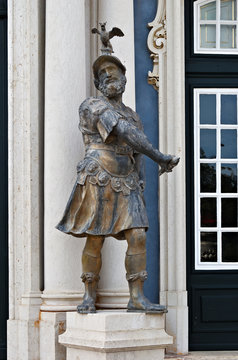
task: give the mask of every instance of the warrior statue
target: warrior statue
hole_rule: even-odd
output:
[[[166,306],[151,303],[145,296],[143,290],[143,284],[147,277],[146,266],[146,231],[148,227],[148,221],[143,196],[145,183],[144,160],[143,155],[146,155],[160,165],[160,173],[169,172],[178,164],[179,160],[176,156],[165,155],[153,147],[144,133],[142,124],[138,114],[122,102],[122,95],[125,91],[126,79],[126,68],[117,57],[111,55],[112,49],[109,39],[114,36],[124,34],[117,28],[113,28],[111,32],[106,33],[104,22],[103,27],[104,34],[100,33],[101,37],[107,37],[108,48],[105,41],[102,48],[103,54],[97,58],[93,65],[94,82],[97,89],[101,92],[101,96],[87,98],[81,105],[79,109],[79,128],[82,133],[85,146],[85,158],[77,165],[77,180],[68,202],[62,219],[57,226],[59,230],[79,238],[86,238],[86,242],[82,256],[83,273],[81,277],[85,285],[85,292],[82,304],[78,305],[77,309],[78,313],[92,313],[96,312],[95,304],[97,287],[101,265],[101,251],[105,237],[111,236],[119,240],[126,239],[128,246],[125,259],[126,275],[129,285],[130,299],[127,307],[128,311],[138,312],[166,312]]]

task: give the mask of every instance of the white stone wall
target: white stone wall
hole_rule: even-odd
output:
[[[58,342],[57,336],[65,330],[66,311],[75,309],[84,294],[81,279],[81,256],[84,240],[74,238],[59,232],[55,227],[62,215],[76,177],[76,165],[84,154],[82,138],[78,128],[78,107],[85,98],[96,93],[92,83],[91,66],[98,53],[98,38],[90,33],[89,29],[107,20],[108,29],[114,26],[120,27],[125,34],[125,38],[113,39],[115,55],[119,57],[127,68],[127,86],[123,102],[135,109],[134,33],[133,0],[113,0],[109,3],[105,0],[71,0],[67,2],[60,0],[11,0],[8,6],[9,70],[9,256],[10,312],[8,324],[8,360],[61,360],[65,358],[65,350]],[[185,164],[184,157],[184,143],[183,40],[183,2],[167,1],[168,45],[167,70],[164,74],[165,98],[171,100],[162,107],[167,121],[160,124],[161,150],[181,154],[181,165],[168,180],[165,174],[161,187],[161,228],[162,232],[161,263],[161,300],[171,308],[167,320],[168,331],[178,339],[173,351],[187,352],[187,314],[185,272],[185,225],[178,216],[185,218],[184,177]],[[103,264],[99,286],[99,307],[125,307],[128,299],[128,290],[125,278],[124,259],[127,242],[119,242],[114,239],[107,239],[103,251]],[[167,214],[174,228],[168,229]],[[175,115],[177,123],[174,127]],[[168,256],[174,260],[169,262]]]

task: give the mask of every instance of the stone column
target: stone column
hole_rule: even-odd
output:
[[[8,3],[8,59],[9,67],[8,71],[9,87],[8,97],[9,105],[9,212],[9,309],[8,332],[8,360],[23,360],[39,359],[39,313],[41,301],[42,277],[42,251],[43,236],[42,232],[43,216],[43,120],[44,98],[44,3],[40,0],[13,0]]]
[[[62,217],[67,202],[76,180],[76,165],[84,157],[84,148],[81,135],[78,129],[78,109],[81,102],[90,95],[89,60],[89,51],[90,47],[88,30],[90,18],[89,13],[89,1],[79,0],[73,0],[67,3],[62,0],[48,0],[46,4],[45,82],[45,136],[44,201],[44,282],[43,303],[41,307],[42,312],[40,326],[41,341],[40,354],[42,360],[58,360],[65,357],[65,349],[58,344],[57,334],[64,332],[66,311],[75,310],[78,303],[82,300],[83,288],[80,276],[82,272],[81,263],[81,255],[85,240],[66,235],[55,229],[56,225]]]
[[[167,38],[167,63],[166,84],[167,82],[166,94],[167,120],[160,119],[160,141],[163,137],[162,150],[176,155],[180,157],[180,163],[173,173],[165,176],[161,181],[160,187],[161,203],[160,207],[161,221],[161,237],[162,241],[161,252],[161,298],[163,303],[167,303],[169,312],[166,321],[166,328],[169,334],[175,335],[175,344],[169,348],[171,351],[184,354],[188,352],[188,313],[186,283],[186,181],[185,173],[186,169],[185,146],[185,72],[184,53],[185,49],[184,44],[184,1],[175,2],[172,0],[166,0]]]
[[[42,310],[59,311],[72,310],[82,295],[83,288],[80,280],[81,270],[81,253],[85,241],[66,235],[55,229],[56,225],[60,220],[76,179],[76,164],[84,157],[84,149],[81,135],[78,129],[78,108],[81,102],[88,96],[87,85],[90,80],[87,77],[87,49],[89,45],[86,32],[87,15],[85,1],[73,0],[66,4],[64,0],[48,0],[46,6],[46,45],[45,68],[45,163],[44,182],[45,208],[44,237],[45,241],[44,250],[44,286],[43,302]]]
[[[153,54],[154,64],[153,72],[149,72],[149,82],[158,90],[159,110],[159,149],[165,153],[175,154],[180,157],[180,163],[174,170],[172,174],[165,174],[160,177],[159,203],[160,207],[160,302],[167,305],[169,311],[166,317],[166,329],[175,339],[174,344],[168,350],[179,354],[188,352],[188,314],[186,284],[186,202],[185,179],[185,106],[184,41],[184,1],[158,0],[158,12],[153,22],[149,24],[152,28],[148,38],[148,46]]]

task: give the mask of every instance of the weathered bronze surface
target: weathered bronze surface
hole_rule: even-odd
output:
[[[144,161],[143,154],[149,157],[160,165],[160,174],[171,171],[179,163],[179,158],[169,155],[165,155],[153,147],[143,132],[143,127],[139,116],[122,102],[122,95],[126,86],[125,68],[118,58],[110,55],[113,50],[109,40],[113,35],[123,34],[120,29],[115,28],[108,34],[103,23],[101,35],[102,42],[104,35],[106,39],[103,44],[103,54],[93,64],[94,79],[96,88],[101,92],[103,96],[87,98],[81,105],[79,109],[79,128],[82,133],[86,150],[85,157],[77,166],[77,179],[62,219],[57,226],[59,230],[77,237],[88,237],[82,256],[83,273],[81,277],[85,285],[85,293],[83,303],[78,306],[78,313],[90,313],[95,312],[96,291],[101,267],[101,250],[105,237],[112,236],[118,239],[127,239],[128,245],[125,262],[130,293],[130,299],[128,305],[128,311],[152,312],[167,312],[166,308],[158,304],[152,304],[143,294],[143,284],[147,277],[146,266],[146,231],[148,227],[148,221],[143,196],[145,181]]]

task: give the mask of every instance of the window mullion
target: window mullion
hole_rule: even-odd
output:
[[[219,264],[221,264],[222,260],[222,256],[221,235],[221,161],[220,163],[221,157],[221,135],[220,128],[221,120],[220,116],[221,112],[221,93],[217,93],[217,106],[216,110],[217,114],[217,154],[216,163],[217,187],[216,191],[217,195],[217,259]]]
[[[200,116],[200,111],[199,92],[196,90],[194,90],[194,120],[195,118],[194,134],[195,144],[194,149],[194,157],[195,165],[194,169],[195,173],[194,180],[194,184],[196,193],[195,200],[195,210],[196,208],[195,215],[195,257],[197,265],[200,263],[201,257],[201,238],[200,231],[198,230],[200,227],[200,178],[199,173],[200,173],[199,169],[200,165],[200,154],[199,150],[200,146],[200,127],[199,129],[200,120],[199,122]]]
[[[220,0],[217,0],[216,3],[216,49],[220,49]]]
[[[238,49],[238,24],[236,21],[236,49]]]

